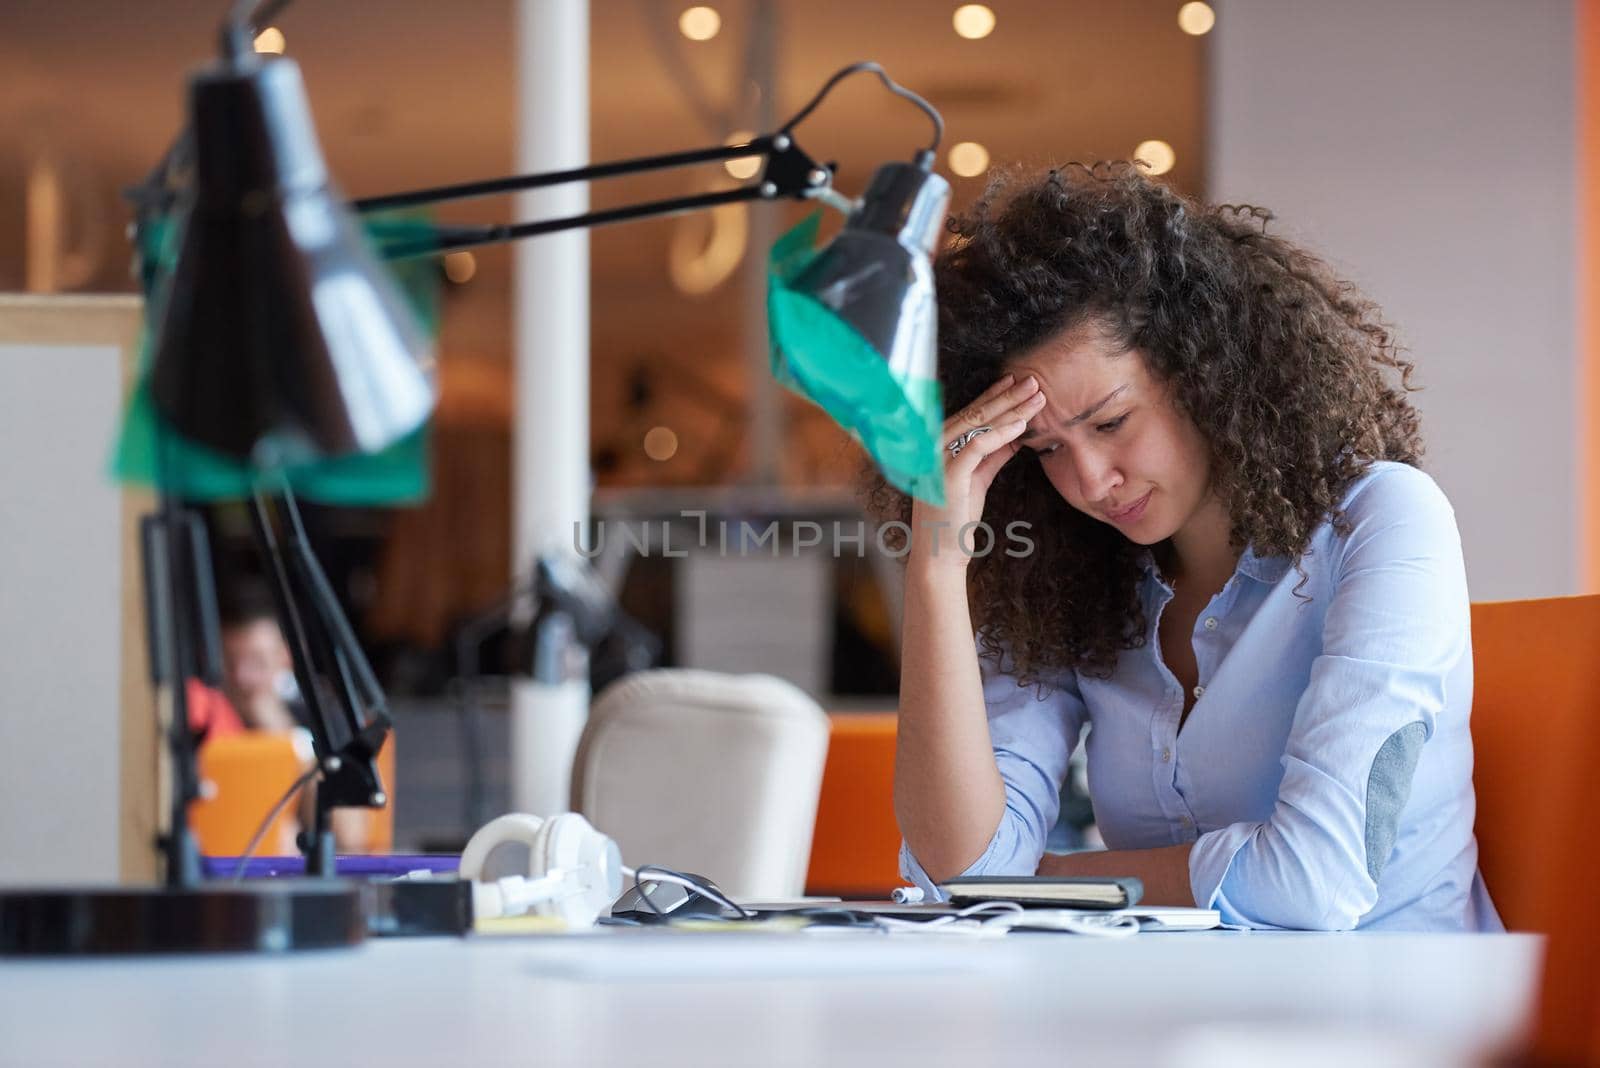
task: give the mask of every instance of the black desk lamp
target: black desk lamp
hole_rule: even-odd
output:
[[[277,605],[308,709],[321,778],[307,862],[309,875],[333,875],[332,840],[325,817],[333,806],[382,806],[387,800],[372,761],[390,726],[382,694],[305,538],[283,469],[321,457],[383,450],[423,424],[435,398],[430,346],[328,179],[295,63],[253,54],[253,23],[284,4],[238,0],[222,30],[222,61],[191,79],[189,130],[138,194],[141,222],[177,204],[179,257],[159,303],[150,390],[171,432],[246,462],[262,475],[252,498],[255,533],[271,569]],[[393,259],[746,200],[816,199],[849,212],[844,232],[818,255],[799,244],[815,231],[802,229],[774,249],[771,297],[775,374],[823,406],[869,448],[892,480],[918,495],[940,499],[934,309],[930,261],[948,201],[949,186],[930,170],[943,122],[927,102],[892,82],[875,63],[841,69],[779,132],[741,144],[357,201],[358,212],[403,207],[754,155],[766,159],[761,179],[748,187],[553,220],[488,227],[449,227],[384,242],[380,254]],[[153,679],[171,688],[169,826],[162,842],[166,886],[0,893],[0,954],[292,948],[358,942],[363,930],[356,887],[327,879],[218,887],[202,885],[185,811],[199,790],[183,695],[188,677],[215,678],[215,599],[198,522],[164,492],[161,511],[144,525]],[[832,172],[801,152],[791,132],[844,76],[863,71],[875,72],[889,89],[925,110],[935,128],[934,142],[911,162],[881,166],[858,204],[831,190]]]

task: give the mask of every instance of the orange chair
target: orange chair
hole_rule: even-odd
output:
[[[300,753],[291,734],[259,731],[249,731],[210,740],[201,746],[197,755],[199,777],[207,785],[204,798],[190,805],[189,821],[202,855],[236,856],[242,853],[265,815],[303,771],[307,754]],[[258,846],[258,854],[268,856],[294,855],[297,807],[289,804],[280,812]]]
[[[202,855],[235,856],[243,852],[265,815],[305,769],[310,747],[302,754],[293,734],[249,731],[207,741],[196,755],[200,779],[210,785],[209,796],[190,805],[189,821]],[[393,848],[394,744],[391,735],[377,756],[377,767],[391,801],[383,809],[342,810],[357,813],[365,853],[387,853]],[[279,814],[255,851],[262,856],[296,855],[297,805],[291,803]]]
[[[902,882],[898,872],[899,831],[893,809],[893,780],[897,715],[893,712],[873,713],[830,713],[830,739],[822,781],[806,883],[807,893],[882,898]]]
[[[1600,921],[1595,912],[1595,887],[1600,884],[1600,860],[1590,834],[1592,793],[1587,784],[1600,760],[1600,595],[1472,605],[1475,687],[1472,721],[1480,869],[1507,927],[1550,935],[1534,1054],[1538,1063],[1600,1063],[1600,986],[1592,963],[1600,954]]]

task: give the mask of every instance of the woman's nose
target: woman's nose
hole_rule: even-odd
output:
[[[1079,476],[1080,486],[1085,498],[1091,502],[1102,502],[1123,484],[1124,480],[1112,458],[1088,450],[1079,459]]]

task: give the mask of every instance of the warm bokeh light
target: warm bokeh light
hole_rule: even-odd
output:
[[[961,142],[951,147],[948,156],[948,163],[952,172],[961,177],[974,177],[985,172],[990,164],[990,155],[983,145],[973,142]]]
[[[283,54],[286,46],[286,40],[284,34],[278,28],[269,26],[261,31],[254,40],[254,49],[257,53],[272,54]]]
[[[1216,14],[1210,5],[1199,0],[1192,0],[1192,2],[1184,3],[1178,13],[1178,22],[1181,29],[1186,33],[1197,36],[1206,34],[1215,26]]]
[[[727,173],[735,179],[744,180],[753,177],[761,170],[762,158],[758,156],[734,158],[723,163]],[[755,136],[754,132],[740,130],[733,133],[727,139],[726,144],[739,144],[753,140]]]
[[[444,258],[444,271],[449,281],[456,284],[464,284],[473,278],[477,270],[475,257],[471,252],[461,251],[447,254]]]
[[[1134,158],[1148,165],[1148,174],[1159,175],[1169,172],[1175,164],[1176,160],[1175,152],[1171,145],[1162,140],[1148,140],[1139,144],[1134,151]]]
[[[643,447],[646,454],[651,460],[662,462],[669,460],[676,454],[678,447],[678,437],[672,429],[664,426],[651,427],[644,436]]]
[[[967,39],[980,39],[989,35],[995,28],[996,16],[990,8],[981,4],[967,4],[957,8],[953,15],[953,26],[958,35]]]
[[[702,295],[718,287],[731,276],[744,256],[748,237],[748,219],[747,204],[721,204],[707,212],[690,212],[679,216],[674,226],[668,255],[668,273],[672,282],[680,291],[690,295]],[[723,187],[719,184],[709,188],[718,191]]]
[[[682,34],[691,40],[698,41],[706,41],[715,37],[720,30],[721,18],[716,10],[707,6],[694,6],[683,11],[679,19],[679,27]]]

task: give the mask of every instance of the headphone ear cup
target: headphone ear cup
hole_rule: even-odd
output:
[[[564,813],[546,821],[545,852],[547,871],[560,868],[581,872],[590,865],[595,839],[605,839],[582,815],[575,813]]]
[[[541,838],[547,871],[560,869],[569,872],[562,892],[540,907],[545,914],[561,917],[569,926],[588,927],[611,905],[620,892],[620,856],[611,840],[599,832],[579,813],[564,813],[546,821]]]
[[[530,847],[530,869],[540,865],[544,825],[548,822],[530,814],[512,813],[495,818],[474,833],[463,850],[458,868],[459,877],[465,880],[480,881],[487,858],[494,849],[507,842],[518,842]],[[535,874],[542,874],[545,869],[540,866]]]
[[[530,879],[537,879],[562,866],[553,851],[553,843],[562,824],[566,814],[559,814],[543,821],[538,833],[530,844],[530,851],[527,874]]]

